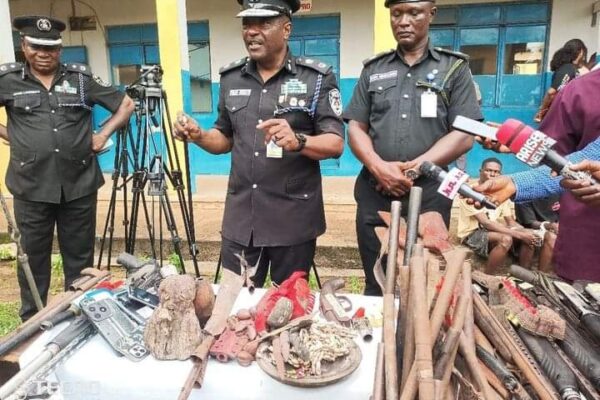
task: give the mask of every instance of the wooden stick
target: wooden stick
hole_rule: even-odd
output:
[[[407,265],[399,266],[398,285],[400,294],[396,331],[396,347],[398,371],[398,376],[404,378],[406,369],[404,362],[404,350],[406,334],[406,329],[408,312],[409,284],[409,268]]]
[[[433,379],[432,348],[431,330],[428,317],[427,300],[426,296],[422,295],[426,293],[425,266],[425,261],[423,257],[423,247],[419,244],[413,245],[413,256],[411,259],[411,272],[410,274],[411,292],[415,293],[414,300],[414,325],[415,347],[415,362],[417,370],[419,393],[419,400],[430,400],[434,398],[435,392]]]
[[[401,204],[399,201],[392,201],[391,208],[392,217],[390,229],[387,263],[386,268],[386,282],[385,291],[383,297],[383,312],[384,320],[383,329],[384,351],[385,382],[386,400],[396,400],[398,395],[398,377],[396,347],[396,336],[395,332],[396,322],[395,295],[398,241],[400,224]]]
[[[491,354],[495,354],[496,352],[493,346],[489,341],[487,338],[479,328],[479,327],[475,326],[474,329],[475,343],[485,350],[489,353]]]
[[[383,343],[379,343],[377,349],[377,353],[375,373],[373,393],[370,400],[385,400],[385,388],[384,365],[384,347]]]
[[[435,256],[431,255],[430,257],[426,258],[427,262],[427,298],[428,310],[431,310],[435,298],[436,292],[436,288],[442,275],[440,273],[440,262]]]
[[[481,370],[483,375],[484,375],[494,391],[497,392],[498,396],[505,400],[510,400],[511,396],[507,389],[504,386],[500,380],[486,365],[479,361],[479,366]]]
[[[448,262],[443,284],[433,309],[430,320],[431,332],[431,341],[435,343],[446,312],[450,303],[456,283],[462,270],[464,261],[466,257],[466,251],[462,249],[457,249],[447,253],[447,258]],[[407,376],[407,378],[402,387],[402,392],[400,400],[410,400],[414,399],[417,389],[417,372],[415,364],[413,363]],[[407,369],[408,365],[404,367]]]
[[[435,378],[439,380],[441,384],[438,393],[439,396],[446,392],[449,385],[452,371],[459,345],[459,341],[460,335],[464,327],[467,314],[468,305],[473,301],[469,294],[471,282],[471,276],[469,272],[465,272],[464,270],[470,270],[470,266],[466,263],[462,274],[463,278],[461,284],[462,292],[457,305],[452,326],[449,328],[443,348],[434,373]],[[441,400],[441,397],[435,397],[437,398]],[[467,286],[467,290],[463,289]]]

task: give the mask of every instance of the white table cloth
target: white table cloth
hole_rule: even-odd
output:
[[[125,399],[156,400],[177,399],[180,390],[192,366],[192,361],[159,361],[150,356],[137,364],[117,355],[102,337],[96,334],[75,353],[56,369],[53,379],[58,381],[62,396],[66,400],[100,400]],[[357,336],[356,341],[362,351],[362,362],[355,372],[340,382],[321,388],[298,388],[280,383],[264,373],[255,362],[249,367],[242,367],[235,361],[223,364],[211,358],[207,366],[203,387],[192,391],[191,399],[247,400],[256,399],[271,399],[292,400],[323,399],[366,400],[372,392],[376,359],[377,344],[381,339],[381,329],[374,329],[374,337],[370,343],[365,343]],[[68,325],[64,323],[43,334],[24,352],[20,360],[22,366],[38,354],[45,344]],[[378,297],[370,297],[355,295],[348,295],[353,304],[353,311],[361,306],[369,310],[382,310],[382,299]],[[265,290],[257,289],[252,295],[244,287],[235,304],[234,310],[250,307],[258,302]],[[318,310],[318,295],[314,307]]]

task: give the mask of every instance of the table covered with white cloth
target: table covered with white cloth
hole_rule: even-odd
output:
[[[150,355],[140,362],[136,363],[118,355],[98,333],[55,369],[49,380],[58,382],[61,397],[67,400],[103,400],[122,399],[159,400],[176,399],[192,367],[192,361],[159,361]],[[354,339],[362,351],[362,360],[358,368],[350,375],[341,381],[324,387],[314,388],[293,387],[279,382],[267,375],[254,361],[250,367],[242,367],[235,360],[223,364],[211,358],[207,366],[202,388],[193,390],[190,399],[201,399],[237,400],[244,399],[281,399],[292,400],[323,399],[366,400],[372,392],[378,343],[381,339],[381,329],[375,328],[372,342],[366,343],[358,336]],[[38,354],[46,343],[69,324],[64,323],[43,334],[24,352],[19,360],[22,367]],[[352,313],[359,307],[380,312],[382,308],[382,298],[356,295],[347,295],[353,303]],[[252,294],[244,287],[235,303],[233,310],[250,307],[257,304],[265,290],[258,289]],[[318,309],[318,294],[314,309]]]

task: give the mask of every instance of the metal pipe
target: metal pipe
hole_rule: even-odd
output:
[[[410,259],[412,255],[412,247],[417,241],[419,218],[421,209],[422,197],[422,188],[413,186],[410,191],[407,218],[407,228],[405,248],[403,261],[403,265],[409,265]]]

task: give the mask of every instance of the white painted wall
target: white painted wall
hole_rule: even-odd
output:
[[[597,0],[579,0],[575,1],[569,0],[555,0],[553,6],[550,33],[549,58],[567,41],[574,38],[579,38],[587,45],[589,55],[600,50],[599,36],[600,28],[600,19],[597,23],[596,27],[591,27],[592,17],[592,11],[593,3]]]
[[[12,38],[10,24],[0,23],[0,37],[7,38],[0,41],[0,64],[14,61],[13,41]],[[0,0],[0,21],[5,21],[10,20],[10,13],[9,4],[8,0]]]
[[[341,37],[345,38],[340,42],[340,72],[342,77],[359,77],[362,61],[372,55],[373,41],[373,11],[369,1],[361,0],[313,0],[313,10],[309,13],[300,14],[303,16],[340,14],[341,24]],[[188,0],[188,20],[209,20],[212,70],[212,80],[218,81],[218,68],[242,57],[246,54],[241,38],[241,21],[235,17],[239,9],[239,5],[234,0],[210,0],[198,1]]]
[[[361,0],[314,0],[312,12],[302,15],[339,14],[341,18],[341,47],[340,72],[343,77],[357,77],[360,73],[361,61],[372,54],[373,30],[373,11],[369,1]],[[240,20],[235,17],[240,7],[235,0],[187,0],[187,16],[190,21],[209,21],[211,46],[212,80],[218,80],[218,68],[240,58],[246,54],[240,35]],[[123,25],[156,22],[156,14],[154,0],[87,0],[98,16],[99,26]],[[65,45],[85,45],[88,50],[88,58],[94,72],[105,79],[109,79],[109,61],[102,30],[78,32],[65,31],[63,35]],[[71,13],[71,0],[10,0],[11,16],[30,14],[50,15],[66,21]],[[76,15],[93,15],[94,11],[82,4],[75,1]]]
[[[91,9],[85,5],[75,1],[75,9],[77,16],[97,14],[97,31],[70,32],[68,28],[63,34],[64,45],[78,46],[82,45],[87,47],[89,63],[94,73],[106,80],[110,81],[108,53],[105,43],[103,28],[107,26],[133,24],[156,21],[156,13],[154,0],[137,0],[133,1],[113,0],[95,0],[87,2],[94,8]],[[11,16],[26,15],[50,15],[66,22],[72,13],[70,0],[10,0]]]
[[[358,77],[362,66],[362,60],[373,54],[373,0],[313,0],[313,11],[307,15],[324,15],[339,14],[341,19],[340,68],[342,77]],[[240,21],[234,16],[240,8],[235,0],[187,0],[187,14],[190,21],[208,20],[210,28],[212,75],[213,80],[218,80],[218,71],[219,67],[246,55],[240,36]],[[594,0],[553,0],[549,55],[553,54],[566,40],[576,37],[582,38],[592,53],[599,49],[600,41],[600,27],[591,27],[591,11]],[[99,26],[105,26],[156,22],[154,0],[87,0],[98,16]],[[64,32],[65,45],[85,45],[88,50],[89,61],[95,73],[105,79],[109,79],[109,62],[102,29],[94,31],[80,32]],[[48,14],[66,20],[71,13],[71,0],[9,0],[11,16],[30,14]],[[512,0],[438,0],[437,5],[444,5],[507,2]],[[75,1],[76,15],[93,15],[94,11],[82,4]],[[6,19],[0,20],[3,26]]]

